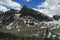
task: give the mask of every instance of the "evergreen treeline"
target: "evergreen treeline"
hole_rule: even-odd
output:
[[[52,36],[48,38],[48,37],[41,35],[37,37],[35,36],[28,37],[22,36],[19,37],[11,34],[10,33],[6,33],[0,32],[0,40],[59,40],[57,35],[54,39]]]

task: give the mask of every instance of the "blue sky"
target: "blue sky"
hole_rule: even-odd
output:
[[[41,4],[46,0],[32,0],[28,1],[24,0],[26,1],[22,0],[12,0],[21,4],[21,6],[26,5],[31,8],[36,8],[37,5]]]

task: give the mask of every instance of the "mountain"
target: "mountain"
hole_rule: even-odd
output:
[[[39,12],[27,7],[28,6],[23,6],[23,7],[18,13],[17,10],[12,9],[2,14],[1,12],[0,16],[1,14],[0,18],[1,16],[0,20],[1,18],[0,22],[1,20],[0,25],[0,31],[7,33],[9,33],[14,34],[20,36],[22,35],[25,36],[23,35],[27,36],[36,35],[40,35],[44,33],[42,33],[40,34],[41,31],[45,31],[43,32],[45,33],[47,26],[45,23],[46,22],[53,21],[53,18],[49,17],[50,16],[44,15],[44,14]],[[45,27],[41,29],[42,25],[43,27]],[[41,23],[42,21],[42,24]]]
[[[16,14],[19,14],[20,17],[24,17],[27,16],[28,17],[29,16],[41,22],[46,21],[52,21],[54,20],[50,17],[46,15],[44,15],[44,14],[39,12],[27,7],[28,6],[23,6],[23,8],[19,11],[21,12],[17,12],[17,10],[12,9],[4,13],[0,14],[2,18],[2,23],[3,25],[7,25],[12,22],[13,22],[15,15]],[[20,14],[21,14],[21,15],[20,16]],[[18,16],[19,15],[17,15],[17,16]],[[1,18],[0,17],[0,19],[1,19]]]
[[[23,14],[20,16],[27,16],[27,15],[31,16],[40,21],[52,21],[54,20],[50,17],[46,15],[44,15],[44,14],[34,10],[27,7],[28,6],[23,6],[23,7],[20,11],[19,13]]]

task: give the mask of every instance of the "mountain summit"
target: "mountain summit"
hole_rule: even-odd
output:
[[[23,6],[23,7],[20,11],[19,13],[23,14],[20,16],[27,16],[27,15],[31,16],[40,21],[52,21],[54,20],[50,17],[46,15],[44,15],[44,14],[39,12],[27,7],[28,6]]]

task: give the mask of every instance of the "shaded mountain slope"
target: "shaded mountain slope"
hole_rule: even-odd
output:
[[[29,8],[25,6],[23,6],[23,7],[20,11],[19,13],[23,14],[20,16],[25,16],[29,15],[40,21],[52,21],[54,20],[50,17],[39,12]]]

